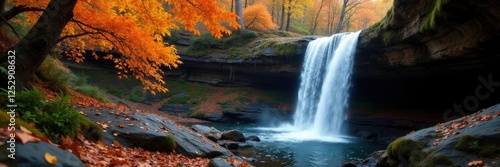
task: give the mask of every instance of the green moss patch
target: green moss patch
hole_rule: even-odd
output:
[[[100,126],[94,122],[93,122],[88,119],[84,117],[80,117],[78,121],[79,123],[80,132],[85,136],[85,138],[95,142],[99,140],[103,141],[103,132]]]
[[[156,137],[152,139],[151,140],[146,147],[150,148],[152,150],[164,152],[172,152],[176,149],[178,144],[174,137],[173,136],[169,134],[170,135]]]
[[[431,29],[434,29],[436,24],[436,15],[440,12],[442,8],[448,1],[449,0],[436,0],[435,4],[425,17],[423,22],[420,27],[420,32],[424,32]]]
[[[383,166],[398,166],[402,164],[408,165],[412,167],[428,167],[438,165],[452,165],[451,160],[443,154],[436,155],[436,150],[434,149],[426,151],[422,151],[426,146],[427,141],[414,141],[409,139],[399,138],[388,145],[387,151],[388,157],[387,161],[379,163]]]
[[[491,141],[477,137],[470,135],[462,135],[464,136],[460,137],[456,145],[455,144],[455,149],[466,152],[470,153],[474,153],[477,154],[482,157],[494,157],[500,154],[500,145],[499,143],[495,141]]]

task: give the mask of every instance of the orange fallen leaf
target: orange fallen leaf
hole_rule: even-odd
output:
[[[25,144],[29,142],[36,142],[40,141],[40,139],[32,136],[32,135],[22,132],[16,132],[15,134],[15,138],[19,139],[23,145],[24,144]]]
[[[119,123],[118,126],[118,127],[123,128],[125,127],[123,123]]]
[[[473,161],[468,163],[467,166],[470,167],[482,167],[484,164],[485,163],[481,160],[475,160]]]
[[[48,163],[52,165],[56,165],[57,163],[57,157],[54,156],[47,152],[46,152],[44,156],[45,159],[47,163]]]
[[[28,134],[32,134],[33,133],[26,128],[20,125],[20,130]]]

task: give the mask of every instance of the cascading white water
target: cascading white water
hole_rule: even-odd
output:
[[[341,135],[341,127],[345,117],[344,111],[348,104],[350,81],[353,65],[353,57],[360,31],[353,33],[346,33],[336,34],[330,37],[319,38],[309,43],[304,60],[303,70],[301,76],[301,82],[298,94],[298,101],[294,119],[294,127],[302,131],[308,131],[313,135],[320,137],[333,137]]]

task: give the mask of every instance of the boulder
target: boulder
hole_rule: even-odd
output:
[[[51,144],[45,143],[47,142],[30,142],[23,144],[16,142],[16,148],[15,161],[13,163],[20,167],[28,167],[32,166],[43,167],[54,167],[52,166],[61,167],[71,166],[74,167],[85,167],[85,164],[77,157],[73,154],[67,151],[61,149]],[[44,158],[45,153],[49,153],[57,158],[57,165],[52,165],[48,164]],[[0,160],[3,163],[9,164],[9,161],[5,162],[2,160],[8,156],[1,151],[0,154],[2,157]],[[0,149],[6,151],[6,145],[0,147]]]
[[[215,158],[213,159],[209,162],[208,167],[233,167],[233,165],[229,162],[222,158]]]
[[[221,140],[217,141],[218,144],[223,147],[231,150],[235,150],[239,149],[239,143],[237,142],[226,140]]]
[[[253,145],[247,142],[238,142],[239,149],[240,148],[248,148],[253,147]]]
[[[387,158],[380,157],[379,166],[414,165],[418,163],[424,166],[444,165],[453,166],[466,166],[470,162],[480,159],[486,163],[494,166],[500,163],[497,158],[500,157],[500,144],[497,142],[500,141],[500,104],[491,107],[462,118],[455,119],[448,122],[414,132],[396,140],[389,145],[387,151]],[[418,158],[418,161],[413,160]]]
[[[235,130],[232,130],[225,132],[222,134],[220,139],[223,140],[229,140],[233,141],[244,142],[246,141],[245,137],[242,132]]]
[[[118,109],[111,109],[86,108],[82,109],[89,119],[100,124],[105,127],[104,140],[105,144],[110,144],[116,140],[124,147],[140,147],[152,151],[170,152],[174,150],[189,157],[200,157],[235,156],[231,152],[215,143],[206,137],[195,132],[189,128],[162,117],[152,114],[134,111]]]
[[[249,136],[245,138],[247,141],[251,141],[260,142],[261,141],[260,138],[254,135],[250,135],[252,136]]]
[[[221,132],[215,128],[197,124],[190,127],[196,132],[197,132],[211,140],[215,142],[221,138]]]

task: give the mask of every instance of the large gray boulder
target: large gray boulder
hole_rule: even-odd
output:
[[[178,153],[184,154],[189,157],[201,157],[234,156],[231,152],[208,139],[204,136],[199,134],[192,130],[170,120],[156,115],[147,113],[120,109],[104,109],[100,110],[96,108],[85,108],[82,109],[89,119],[99,124],[104,127],[104,139],[106,144],[110,144],[116,140],[124,147],[140,147],[147,150],[156,151],[169,152],[173,149]]]
[[[67,151],[61,149],[51,144],[44,142],[41,141],[37,142],[30,142],[23,144],[16,141],[15,150],[16,148],[15,160],[12,160],[6,156],[4,151],[0,151],[0,162],[5,164],[16,165],[19,167],[34,167],[32,166],[41,167],[65,167],[69,166],[74,167],[85,167],[85,164],[77,157],[73,154]],[[49,153],[57,158],[57,163],[54,165],[49,164],[44,158],[45,153]],[[7,145],[0,146],[0,150],[7,150]]]
[[[415,165],[419,164],[425,166],[441,165],[466,166],[470,162],[481,159],[484,163],[492,166],[496,166],[500,164],[500,144],[497,142],[500,141],[500,103],[480,112],[461,118],[450,121],[442,124],[417,131],[396,140],[389,145],[387,151],[387,158],[381,159],[378,164],[380,166],[396,166],[400,165],[407,166]]]
[[[208,167],[233,167],[233,165],[229,162],[222,158],[215,158],[213,159],[209,162]]]

